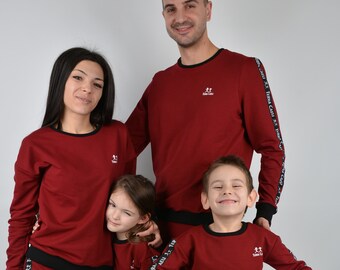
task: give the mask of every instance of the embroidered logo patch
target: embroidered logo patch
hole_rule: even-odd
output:
[[[255,247],[254,250],[253,257],[256,257],[263,256],[263,254],[262,247]]]
[[[211,87],[207,87],[203,93],[201,94],[204,96],[210,96],[214,95],[213,89]]]
[[[112,163],[114,164],[118,163],[118,155],[112,155]]]

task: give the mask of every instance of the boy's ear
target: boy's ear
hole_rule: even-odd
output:
[[[247,206],[249,207],[253,207],[257,199],[257,193],[255,189],[251,189],[253,190],[249,193],[248,198]]]
[[[138,220],[138,224],[144,224],[150,220],[151,215],[150,214],[146,214],[142,216],[141,215],[139,222]]]
[[[210,208],[208,197],[206,193],[205,192],[201,192],[201,202],[204,209],[207,210]]]

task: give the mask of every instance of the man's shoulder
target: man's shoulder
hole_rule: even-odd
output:
[[[176,62],[176,63],[163,69],[157,71],[154,75],[154,77],[156,77],[169,74],[170,73],[177,68],[178,64],[178,62]]]
[[[222,49],[221,53],[220,54],[221,58],[225,63],[230,65],[235,64],[241,65],[241,66],[247,63],[255,63],[255,61],[256,57],[247,55],[242,53],[233,51],[226,49]]]

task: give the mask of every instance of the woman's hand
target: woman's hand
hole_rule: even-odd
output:
[[[40,224],[38,222],[38,220],[37,220],[34,225],[32,231],[32,235],[35,231],[39,230]]]

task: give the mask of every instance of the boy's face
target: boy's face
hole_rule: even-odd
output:
[[[137,224],[146,223],[147,215],[143,217],[140,216],[138,209],[130,198],[123,189],[119,188],[113,192],[110,197],[106,212],[107,227],[109,231],[118,233],[122,233],[124,234],[133,227]]]
[[[256,190],[249,191],[247,185],[247,180],[245,174],[241,170],[234,166],[230,165],[223,165],[218,167],[210,174],[207,194],[202,191],[202,204],[205,210],[210,208],[215,218],[216,217],[237,217],[242,220],[246,207],[252,207],[256,200]]]

